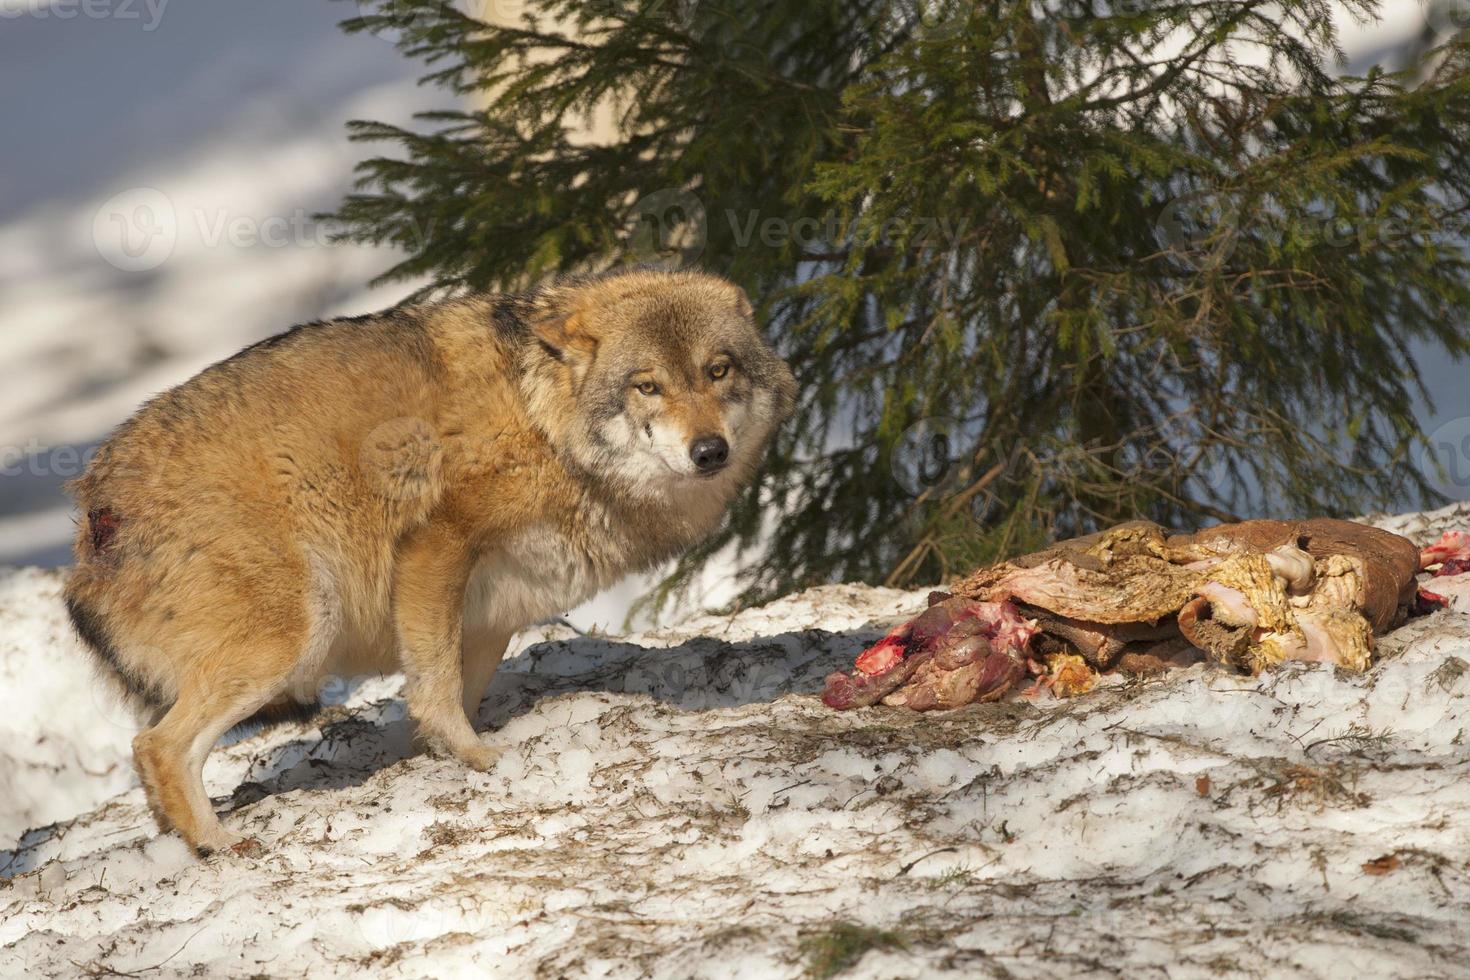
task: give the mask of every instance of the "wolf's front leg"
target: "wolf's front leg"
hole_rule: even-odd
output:
[[[465,587],[472,562],[460,535],[444,527],[429,525],[412,532],[400,549],[394,575],[394,615],[407,687],[408,710],[418,725],[418,736],[432,747],[442,748],[474,769],[485,771],[492,768],[502,751],[481,743],[464,708],[464,675],[461,658],[462,611]]]

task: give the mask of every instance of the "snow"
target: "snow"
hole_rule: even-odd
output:
[[[1470,615],[1454,609],[1412,622],[1381,641],[1379,663],[1361,677],[1303,663],[1248,679],[1201,666],[1146,681],[1113,678],[1076,700],[1003,701],[930,716],[881,707],[838,714],[816,701],[822,678],[923,602],[923,593],[829,585],[750,610],[626,636],[581,636],[557,626],[522,636],[480,711],[485,738],[508,749],[493,772],[478,775],[447,759],[412,754],[396,677],[370,680],[318,720],[252,735],[213,753],[205,777],[227,824],[262,841],[262,855],[194,861],[174,837],[158,837],[126,769],[127,728],[91,690],[87,665],[65,630],[54,573],[19,569],[0,578],[0,724],[11,751],[0,765],[0,834],[38,824],[0,864],[0,976],[147,971],[149,975],[393,975],[800,976],[847,923],[887,931],[894,942],[852,948],[853,977],[970,974],[1022,976],[1272,974],[1408,977],[1461,975],[1470,953],[1470,753]],[[1470,526],[1470,504],[1378,521],[1426,543],[1447,526]]]
[[[12,848],[21,831],[86,812],[134,783],[128,743],[137,725],[96,679],[90,662],[73,633],[60,598],[61,577],[57,572],[28,569],[0,571],[0,743],[6,747],[0,759],[0,848]]]

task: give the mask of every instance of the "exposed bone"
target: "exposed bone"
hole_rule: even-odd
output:
[[[1294,545],[1283,545],[1267,553],[1266,558],[1275,575],[1282,580],[1289,592],[1298,595],[1306,593],[1311,589],[1315,576],[1315,566],[1311,555]]]
[[[1420,567],[1426,569],[1453,559],[1470,559],[1470,533],[1462,530],[1452,530],[1444,532],[1439,540],[1422,550]]]
[[[1211,610],[1211,618],[1233,627],[1256,627],[1259,618],[1256,609],[1251,605],[1244,592],[1218,582],[1207,582],[1199,588],[1198,599],[1207,601]]]

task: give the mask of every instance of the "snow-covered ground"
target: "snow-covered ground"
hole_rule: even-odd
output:
[[[1411,623],[1382,641],[1380,661],[1363,677],[1302,663],[1251,680],[1201,666],[1153,680],[1113,680],[1073,701],[1015,700],[926,716],[880,707],[837,714],[815,699],[824,673],[843,666],[887,623],[922,606],[923,594],[843,585],[817,589],[754,610],[624,637],[580,637],[562,630],[524,637],[480,710],[487,739],[508,749],[495,772],[477,775],[448,760],[411,755],[396,679],[374,680],[318,721],[255,735],[213,754],[205,775],[228,825],[258,837],[264,854],[197,861],[151,827],[139,789],[126,789],[126,724],[91,688],[58,606],[54,574],[18,570],[0,584],[1,834],[76,810],[77,817],[33,830],[1,860],[0,975],[348,975],[363,971],[402,976],[795,976],[851,963],[852,975],[1139,976],[1269,975],[1410,977],[1465,976],[1470,949],[1470,612],[1446,611]],[[1422,542],[1470,521],[1470,505],[1382,521]]]

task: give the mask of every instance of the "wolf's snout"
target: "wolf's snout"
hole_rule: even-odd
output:
[[[727,463],[729,456],[729,444],[723,437],[713,436],[696,439],[691,446],[690,456],[698,470],[704,473],[712,473],[720,469]]]

